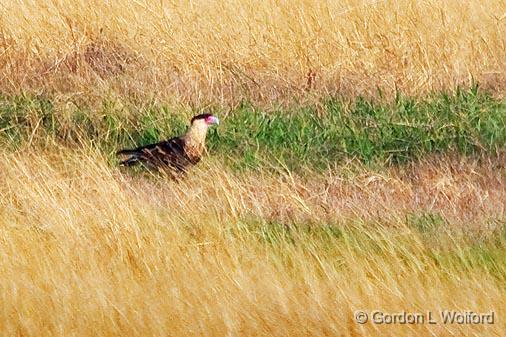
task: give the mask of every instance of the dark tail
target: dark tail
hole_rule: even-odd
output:
[[[124,160],[119,163],[120,166],[130,166],[134,165],[138,163],[140,158],[139,157],[140,154],[139,151],[135,150],[124,149],[117,152],[116,155],[130,156],[130,157]]]
[[[135,165],[139,163],[139,158],[135,157],[131,157],[125,160],[120,162],[119,165],[122,166],[131,166]]]
[[[138,154],[138,151],[136,150],[124,149],[122,150],[121,150],[117,152],[116,151],[116,155],[134,155]]]

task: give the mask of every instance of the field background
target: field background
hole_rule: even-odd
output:
[[[4,0],[1,5],[0,37],[1,67],[0,88],[12,92],[29,89],[101,98],[104,93],[130,98],[162,97],[175,103],[199,106],[211,103],[234,104],[245,99],[263,103],[308,99],[337,94],[354,98],[358,94],[376,96],[378,91],[391,96],[400,91],[405,94],[416,95],[478,82],[492,90],[503,94],[506,83],[506,4],[505,0],[437,1],[323,1],[309,0],[252,2],[243,0],[209,1],[84,1],[46,0],[20,1]]]
[[[437,336],[502,336],[506,328],[506,77],[506,1],[259,1],[135,1],[3,0],[0,11],[0,336],[186,335]],[[208,155],[183,182],[174,182],[155,172],[118,169],[114,152],[120,148],[153,142],[184,131],[191,116],[205,109],[218,115],[223,123],[208,135]],[[358,325],[354,319],[354,311],[421,312],[447,310],[496,312],[494,325]]]

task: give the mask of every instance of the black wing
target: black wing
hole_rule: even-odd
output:
[[[184,140],[179,137],[175,137],[168,140],[157,143],[139,147],[135,149],[127,149],[116,152],[119,155],[129,155],[130,157],[120,163],[120,165],[131,166],[140,163],[144,163],[150,166],[155,166],[166,165],[181,171],[184,171],[187,166],[191,164],[191,162],[184,150]]]

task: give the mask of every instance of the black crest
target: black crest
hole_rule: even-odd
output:
[[[191,119],[191,123],[192,123],[196,120],[203,119],[205,119],[214,115],[210,114],[211,113],[203,113],[205,114],[200,114],[195,116]]]

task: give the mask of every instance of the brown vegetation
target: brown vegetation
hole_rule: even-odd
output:
[[[179,104],[202,105],[208,103],[233,104],[243,99],[266,103],[297,98],[312,99],[331,94],[338,94],[353,97],[358,94],[375,95],[380,88],[387,96],[397,91],[415,95],[470,84],[474,79],[502,96],[506,82],[506,4],[503,0],[477,1],[375,1],[353,0],[335,2],[310,0],[253,2],[240,0],[175,2],[171,1],[18,1],[6,0],[0,6],[0,90],[11,92],[29,90],[62,93],[90,98],[111,94],[131,98],[156,96]]]
[[[420,114],[423,123],[444,113],[448,116],[433,124],[436,131],[451,126],[455,132],[437,133],[423,125],[416,130],[428,133],[408,141],[421,161],[375,169],[336,158],[329,158],[328,164],[340,166],[318,173],[303,162],[299,174],[271,166],[237,172],[209,157],[184,180],[175,182],[153,173],[119,170],[104,154],[126,142],[144,142],[143,133],[153,139],[173,127],[172,113],[217,103],[221,113],[245,99],[269,108],[279,103],[319,102],[337,94],[351,99],[359,95],[390,97],[397,92],[418,96],[475,82],[503,97],[506,89],[506,4],[505,0],[346,1],[291,0],[246,1],[64,0],[3,0],[0,4],[0,74],[2,151],[0,158],[0,336],[28,336],[272,335],[349,336],[501,336],[506,330],[506,252],[506,170],[501,103],[465,93],[457,98],[470,104],[437,103],[409,113]],[[496,312],[494,325],[391,325],[357,324],[354,319],[355,310],[439,314],[439,310]],[[392,145],[406,130],[384,126],[373,140],[388,134]],[[462,154],[432,154],[481,146],[472,159]],[[147,106],[159,107],[145,115],[147,123],[129,124],[130,112],[142,120]],[[367,151],[369,143],[360,149],[361,134],[347,138],[355,151]],[[309,131],[303,140],[329,130],[319,127]],[[378,151],[403,150],[403,142],[391,148],[373,147]],[[277,128],[279,138],[294,129]],[[391,123],[388,109],[378,115]],[[229,150],[241,142],[229,137]],[[445,141],[431,148],[439,134]],[[336,139],[322,137],[317,139],[335,144]],[[411,108],[411,102],[399,105],[399,110]],[[138,138],[126,138],[138,127]],[[171,105],[184,107],[164,114]],[[305,120],[299,119],[300,129],[307,127]],[[255,135],[247,129],[240,137]],[[448,118],[454,112],[465,117]],[[110,104],[100,110],[95,104]]]
[[[436,163],[430,159],[418,166],[388,170],[381,174],[361,170],[359,174],[345,168],[305,180],[288,172],[280,175],[259,174],[236,175],[211,165],[180,183],[169,182],[161,178],[129,177],[112,168],[93,149],[70,154],[62,148],[62,155],[53,151],[38,153],[3,153],[0,171],[1,212],[0,237],[2,311],[0,315],[0,330],[7,335],[218,335],[357,335],[384,336],[413,334],[462,335],[499,335],[506,328],[500,314],[505,312],[506,299],[501,283],[493,271],[461,262],[471,242],[483,242],[500,231],[505,214],[506,195],[504,162],[481,163],[440,158]],[[497,319],[495,325],[357,325],[353,319],[353,312],[358,309],[417,312],[451,310],[495,311]],[[445,223],[428,230],[425,237],[410,219],[424,214],[438,214]],[[450,250],[447,260],[433,258]],[[451,258],[452,250],[463,254]]]

